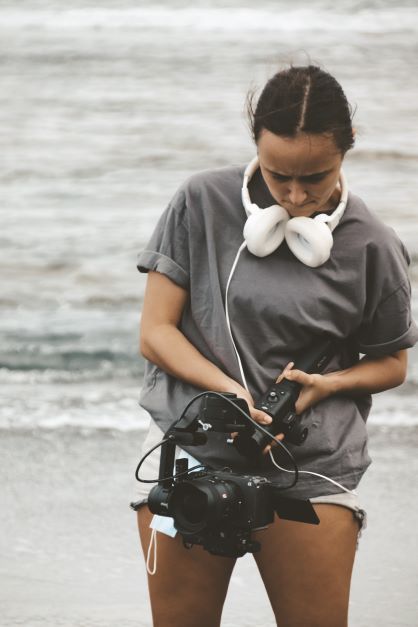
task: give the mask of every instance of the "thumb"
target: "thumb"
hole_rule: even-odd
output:
[[[307,373],[300,370],[293,370],[295,369],[291,370],[285,374],[285,378],[290,381],[293,381],[302,385],[308,385],[310,382],[310,375]]]
[[[251,413],[252,418],[257,422],[263,425],[267,425],[271,423],[272,419],[270,415],[256,408],[252,408]]]
[[[282,371],[280,375],[278,376],[276,380],[276,384],[281,382],[288,372],[293,368],[294,364],[294,362],[289,362]]]

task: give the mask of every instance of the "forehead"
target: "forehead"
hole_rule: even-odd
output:
[[[293,137],[279,136],[264,129],[257,144],[260,162],[263,167],[274,172],[291,176],[304,176],[331,169],[335,167],[341,163],[342,157],[331,135],[323,134],[311,134],[301,133]]]

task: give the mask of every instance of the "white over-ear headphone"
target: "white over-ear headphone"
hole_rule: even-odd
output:
[[[248,189],[248,185],[253,175],[259,167],[259,160],[256,156],[249,164],[244,173],[242,192],[242,201],[248,217],[243,233],[248,250],[256,256],[263,257],[272,253],[285,239],[291,251],[304,264],[311,267],[318,267],[329,259],[333,243],[332,231],[336,228],[343,214],[347,204],[348,192],[347,182],[342,170],[340,174],[341,196],[339,204],[332,214],[321,213],[313,218],[307,217],[297,217],[291,218],[285,209],[279,205],[274,205],[262,209],[257,205],[251,202]]]

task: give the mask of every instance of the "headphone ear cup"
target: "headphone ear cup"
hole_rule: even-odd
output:
[[[286,226],[285,235],[286,241],[290,249],[299,260],[306,265],[314,268],[319,266],[326,262],[329,258],[333,243],[333,238],[330,229],[327,224],[308,217],[298,217],[290,219]]]
[[[289,215],[284,208],[278,205],[273,205],[264,209],[259,209],[249,216],[244,227],[243,234],[249,251],[256,256],[260,257],[264,257],[270,254],[279,247],[284,238],[285,226],[289,219]]]

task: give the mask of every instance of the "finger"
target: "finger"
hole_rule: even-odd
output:
[[[287,380],[292,381],[294,381],[302,385],[309,385],[312,383],[312,379],[311,375],[307,373],[300,370],[289,370],[284,376]]]
[[[256,409],[254,409],[251,413],[252,418],[258,423],[263,425],[267,425],[271,424],[272,420],[271,416],[270,416],[266,413],[260,410]]]
[[[269,453],[271,449],[272,449],[278,446],[278,445],[275,441],[271,441],[271,444],[269,444],[265,447],[263,451],[263,455]],[[276,441],[282,441],[285,437],[286,436],[282,433],[275,436],[274,436]]]
[[[276,383],[280,383],[283,379],[286,374],[293,368],[294,364],[294,362],[289,362],[282,371],[281,373],[276,380]]]

